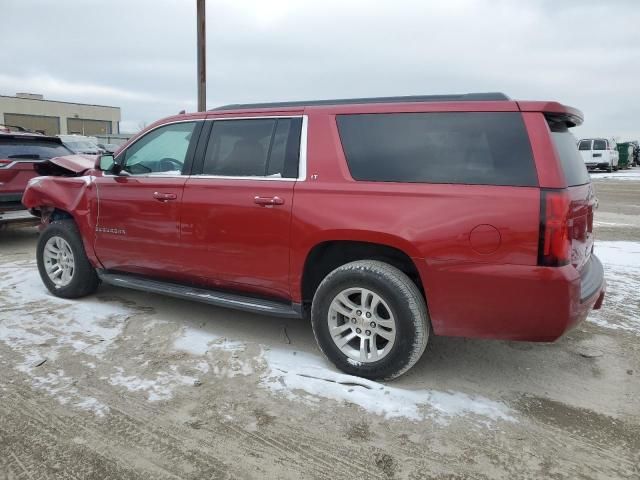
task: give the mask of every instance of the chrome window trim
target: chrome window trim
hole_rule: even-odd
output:
[[[279,178],[275,177],[253,176],[233,176],[211,175],[192,175],[187,178],[192,179],[215,179],[226,180],[224,179],[233,180],[247,180],[270,181],[276,181],[295,182],[300,180],[297,178]]]
[[[197,175],[167,175],[160,173],[138,174],[133,174],[125,175],[137,178],[166,178],[211,179],[246,180],[273,181],[283,181],[288,182],[305,181],[307,172],[307,146],[308,124],[308,115],[285,115],[225,117],[220,118],[216,117],[212,118],[180,120],[159,125],[146,132],[125,149],[118,153],[118,157],[123,154],[133,145],[150,133],[159,128],[180,123],[214,121],[241,120],[258,119],[302,118],[299,158],[298,178],[278,178],[259,176],[245,176]],[[105,174],[103,171],[103,176],[114,177],[118,175]]]

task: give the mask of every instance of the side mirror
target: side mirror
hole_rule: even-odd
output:
[[[114,158],[112,154],[103,153],[103,154],[97,156],[95,168],[102,171],[111,171],[115,163]]]
[[[123,170],[121,162],[122,156],[117,160],[114,157],[112,153],[103,153],[97,157],[95,168],[102,171],[110,173],[114,175],[128,175]]]

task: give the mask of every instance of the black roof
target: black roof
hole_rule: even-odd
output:
[[[376,97],[360,98],[338,99],[313,100],[309,101],[295,101],[264,103],[242,104],[234,104],[224,105],[210,110],[210,111],[225,110],[252,109],[282,107],[328,106],[333,105],[358,104],[385,103],[426,102],[472,101],[498,101],[511,100],[508,96],[503,93],[497,92],[488,92],[486,93],[475,93],[459,94],[437,95],[411,96]]]

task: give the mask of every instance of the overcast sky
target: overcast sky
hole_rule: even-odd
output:
[[[207,0],[208,109],[226,103],[326,98],[501,91],[516,99],[555,100],[580,108],[585,114],[585,125],[575,130],[577,136],[615,136],[623,139],[640,138],[640,0],[549,0],[376,0]],[[136,131],[139,124],[196,107],[196,39],[195,0],[40,0],[2,0],[0,8],[0,95],[12,95],[19,91],[42,93],[49,99],[121,106],[122,112],[121,130]]]

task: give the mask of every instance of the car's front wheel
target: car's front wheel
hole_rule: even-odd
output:
[[[41,234],[38,241],[36,254],[38,268],[42,281],[50,292],[56,296],[64,298],[78,298],[92,293],[97,289],[99,282],[96,272],[86,255],[80,234],[75,224],[71,219],[51,222]]]
[[[407,275],[395,267],[380,261],[364,260],[346,264],[332,271],[322,282],[315,293],[312,306],[312,322],[314,334],[322,351],[333,364],[346,373],[372,379],[392,379],[404,373],[420,359],[426,347],[429,334],[429,321],[425,301],[419,289]]]

